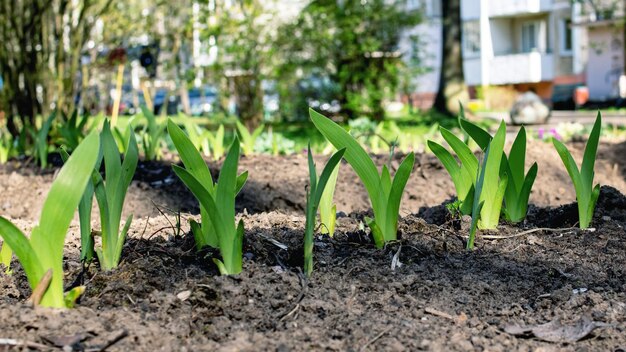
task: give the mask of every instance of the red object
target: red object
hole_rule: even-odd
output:
[[[109,52],[107,60],[109,65],[114,66],[116,65],[125,63],[127,58],[126,51],[124,48],[118,47],[118,48],[114,49]]]
[[[588,87],[584,86],[578,86],[580,87],[576,87],[573,94],[573,98],[574,102],[577,106],[581,106],[585,104],[589,99],[589,91]]]

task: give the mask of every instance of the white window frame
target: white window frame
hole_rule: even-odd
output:
[[[528,21],[521,24],[520,31],[520,52],[525,53],[537,52],[541,50],[540,45],[540,33],[541,27],[539,21]],[[533,28],[533,33],[532,38],[534,38],[534,46],[532,47],[528,46],[527,48],[525,41],[525,33],[526,29],[531,27]]]
[[[560,20],[560,31],[559,35],[560,49],[560,56],[573,56],[573,39],[574,34],[571,25],[572,22],[570,18],[564,18]],[[566,34],[569,29],[570,33],[570,47],[568,50],[566,47]],[[570,24],[568,27],[568,20]]]

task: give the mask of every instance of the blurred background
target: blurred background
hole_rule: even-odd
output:
[[[618,109],[626,105],[624,0],[191,0],[11,0],[0,4],[0,113],[12,135],[20,133],[12,117],[28,120],[55,110],[65,113],[134,115],[142,104],[158,115],[183,114],[211,118],[237,117],[250,128],[263,123],[294,122],[307,120],[309,106],[342,121],[365,117],[376,122],[391,117],[408,118],[427,115],[454,116],[461,101],[472,113],[507,115],[519,98],[532,99],[552,110]]]

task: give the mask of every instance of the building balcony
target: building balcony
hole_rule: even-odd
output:
[[[521,53],[497,55],[489,59],[486,65],[482,62],[480,56],[464,58],[464,73],[466,83],[471,86],[480,85],[503,85],[527,83],[535,83],[552,80],[555,76],[554,59],[553,55],[548,53],[532,52],[528,53]]]
[[[489,75],[489,84],[500,85],[506,84],[533,83],[550,80],[554,79],[554,59],[552,54],[536,52],[525,53],[501,55],[497,55],[492,58],[489,66],[491,69]]]
[[[488,11],[489,17],[507,17],[519,15],[546,12],[550,11],[552,8],[552,0],[508,0],[504,1],[500,0],[489,0],[488,7],[489,5]]]

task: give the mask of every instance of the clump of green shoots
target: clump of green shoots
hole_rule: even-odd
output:
[[[307,192],[306,219],[304,242],[304,271],[307,276],[310,276],[313,270],[313,241],[317,212],[317,210],[320,205],[320,201],[325,190],[329,186],[329,180],[332,176],[345,152],[345,148],[340,150],[333,154],[325,166],[318,181],[317,177],[316,168],[314,163],[311,150],[309,144],[308,151],[308,162],[310,179],[309,188]]]
[[[78,115],[78,110],[74,110],[68,120],[64,113],[64,121],[60,123],[57,127],[57,129],[62,138],[61,144],[65,147],[70,150],[74,150],[85,136],[85,130],[87,123],[89,119],[88,115],[83,115],[79,120]]]
[[[142,132],[142,143],[145,160],[157,160],[160,156],[163,139],[166,127],[166,123],[159,124],[156,117],[151,110],[142,104],[141,109],[143,114],[147,121],[147,125]]]
[[[515,223],[523,221],[526,216],[527,212],[529,196],[536,177],[538,168],[537,163],[533,164],[525,176],[526,142],[526,132],[524,127],[521,127],[512,146],[508,156],[502,152],[502,159],[500,169],[501,178],[505,174],[508,181],[506,187],[504,198],[504,205],[503,212],[506,220]],[[492,137],[489,133],[478,126],[460,117],[459,121],[462,128],[477,144],[481,149],[486,150],[488,144],[492,141]]]
[[[126,128],[132,132],[127,133],[129,140],[124,143],[127,147],[123,162],[120,161],[119,148],[112,133],[109,122],[105,120],[101,134],[101,145],[99,159],[93,171],[91,181],[87,186],[78,207],[81,238],[81,261],[90,262],[96,253],[103,270],[110,270],[116,268],[120,261],[122,249],[130,225],[132,221],[132,214],[127,218],[121,233],[119,228],[125,197],[138,163],[138,147],[130,126]],[[92,232],[91,221],[92,204],[94,193],[100,210],[102,246],[96,250]],[[105,175],[106,180],[103,179],[99,171],[104,157]],[[69,156],[62,148],[61,153],[64,160],[68,160]]]
[[[225,152],[224,141],[225,134],[224,125],[220,125],[214,135],[208,130],[206,136],[208,138],[214,160],[219,160],[224,157]]]
[[[263,131],[264,125],[262,124],[259,126],[251,133],[245,125],[238,121],[237,120],[236,125],[237,129],[241,143],[241,147],[244,155],[248,156],[254,154],[254,152],[256,141],[259,136]]]
[[[235,227],[235,197],[247,180],[248,173],[246,171],[237,177],[237,171],[239,156],[239,142],[236,137],[224,161],[217,183],[213,183],[212,177],[204,160],[187,136],[176,124],[168,120],[168,130],[185,168],[174,165],[172,169],[200,202],[202,224],[191,222],[192,231],[198,248],[209,246],[219,248],[223,260],[213,259],[222,275],[239,274],[242,269],[243,222],[241,220]]]
[[[469,146],[447,129],[440,127],[441,135],[458,157],[460,164],[447,149],[435,142],[429,140],[427,144],[449,173],[455,186],[457,198],[460,202],[459,210],[462,215],[470,215],[474,210],[476,184],[481,166]],[[484,182],[485,186],[482,191],[478,194],[480,201],[484,203],[481,209],[480,222],[478,226],[482,229],[495,229],[498,224],[505,192],[508,182],[507,172],[501,172],[502,157],[493,157],[486,160],[482,168],[484,172]],[[506,125],[502,121],[493,139],[487,132],[472,124],[462,126],[470,130],[469,135],[474,139],[480,139],[476,142],[481,145],[483,140],[490,144],[491,154],[499,156],[503,155],[504,144],[506,135]],[[476,127],[487,135],[474,131],[471,127]]]
[[[193,121],[191,117],[184,115],[182,113],[178,115],[182,118],[184,127],[190,140],[196,149],[201,152],[205,157],[209,157],[211,155],[210,142],[209,136],[211,132],[206,129],[201,128],[198,124]]]
[[[556,139],[553,139],[553,144],[566,168],[569,175],[574,185],[578,205],[579,219],[579,225],[581,229],[585,229],[589,227],[593,218],[595,208],[600,192],[600,184],[593,185],[594,181],[594,167],[596,155],[601,129],[601,115],[599,111],[597,117],[589,137],[585,150],[580,171],[575,161],[565,145]]]
[[[393,180],[387,165],[383,166],[380,175],[374,163],[362,146],[348,133],[340,126],[310,108],[310,117],[317,129],[338,149],[346,149],[344,157],[354,170],[364,184],[370,199],[374,214],[374,219],[366,218],[366,222],[370,229],[375,243],[378,248],[382,248],[386,242],[397,239],[397,228],[401,198],[414,164],[414,153],[408,154],[399,167]]]
[[[32,231],[29,239],[14,225],[7,219],[0,217],[0,235],[4,241],[3,247],[7,246],[13,250],[21,263],[27,277],[31,289],[42,293],[40,302],[33,302],[43,306],[60,308],[72,306],[80,294],[84,291],[84,287],[77,287],[71,290],[65,296],[63,290],[63,253],[65,237],[77,206],[90,179],[98,158],[99,150],[99,136],[95,132],[90,134],[81,142],[72,155],[62,168],[52,185],[44,203],[39,223]]]
[[[98,259],[103,270],[110,270],[116,268],[120,261],[122,250],[133,216],[129,215],[120,231],[121,218],[125,197],[136,169],[138,161],[138,149],[134,133],[129,133],[128,147],[121,162],[118,148],[107,121],[104,125],[101,135],[101,145],[105,170],[105,180],[96,169],[92,174],[93,190],[100,211],[102,246],[95,249]],[[84,255],[88,256],[89,244],[94,242],[88,242],[87,247],[83,242],[83,247],[86,247]],[[80,235],[86,236],[86,232]],[[87,189],[88,193],[92,189]]]

